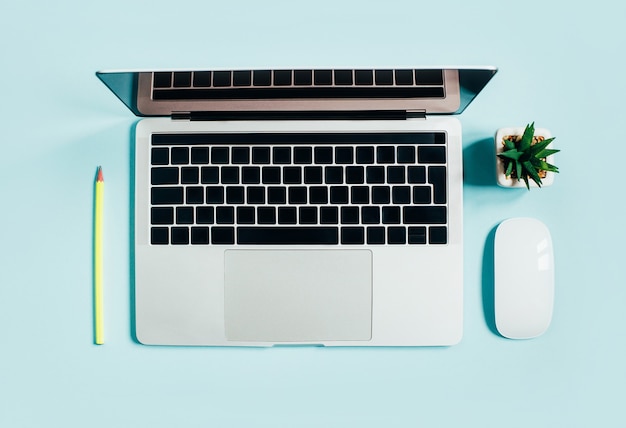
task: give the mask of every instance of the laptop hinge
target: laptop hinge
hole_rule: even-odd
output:
[[[171,117],[173,120],[206,121],[247,120],[403,120],[415,118],[425,118],[426,114],[425,110],[379,110],[353,111],[335,110],[333,111],[203,111],[181,112],[172,112]]]

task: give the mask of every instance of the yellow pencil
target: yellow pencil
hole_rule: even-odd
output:
[[[103,204],[104,182],[103,175],[101,167],[98,167],[97,174],[97,179],[95,185],[94,230],[94,323],[95,343],[99,345],[104,344],[103,331],[103,277],[102,254],[103,222]]]

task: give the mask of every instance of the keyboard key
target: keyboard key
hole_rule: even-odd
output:
[[[296,187],[288,187],[289,204],[307,204],[307,188],[303,186]]]
[[[322,184],[322,167],[314,166],[308,166],[304,168],[304,184]]]
[[[176,224],[194,224],[194,211],[192,207],[176,207]]]
[[[273,164],[291,164],[291,147],[273,147]]]
[[[216,216],[216,224],[234,224],[234,208],[231,206],[220,206],[222,207],[217,207],[215,212]]]
[[[376,150],[376,154],[377,162],[381,164],[388,163],[395,163],[395,146],[379,146]]]
[[[361,208],[361,222],[364,224],[380,224],[380,208],[376,206],[365,206]]]
[[[445,224],[447,220],[447,211],[445,206],[405,206],[403,209],[404,224]]]
[[[281,182],[280,174],[281,170],[280,167],[263,167],[262,172],[262,182],[265,184],[280,184]]]
[[[341,244],[364,244],[364,227],[342,227],[341,230]]]
[[[373,71],[371,70],[355,70],[355,81],[356,85],[372,85],[373,83]]]
[[[252,72],[250,71],[234,71],[233,74],[233,86],[251,86],[252,80]]]
[[[189,244],[189,227],[172,227],[171,232],[171,243],[175,245],[185,245]]]
[[[315,70],[314,73],[314,84],[317,85],[331,85],[332,83],[332,70]]]
[[[385,174],[383,166],[368,166],[366,169],[366,182],[369,184],[376,183],[376,184],[385,182]]]
[[[183,203],[184,196],[184,192],[183,187],[152,187],[151,190],[151,205],[174,205]]]
[[[234,244],[235,241],[234,236],[234,227],[213,227],[211,230],[211,243],[217,245],[223,245]]]
[[[439,146],[435,147],[431,146],[422,146],[418,148],[418,160],[420,163],[445,164],[446,161],[445,146]]]
[[[255,224],[255,207],[237,207],[236,216],[237,214],[237,224]]]
[[[372,203],[377,204],[386,204],[390,203],[390,188],[387,186],[372,186]]]
[[[256,86],[270,86],[271,84],[271,70],[255,70],[253,76],[253,85]]]
[[[240,186],[230,186],[226,188],[226,202],[229,204],[244,204],[244,187]]]
[[[330,189],[330,204],[348,204],[348,186],[332,186]]]
[[[209,227],[191,227],[191,244],[198,245],[204,245],[209,244]]]
[[[312,147],[294,147],[293,152],[294,150],[294,164],[312,164]]]
[[[335,147],[335,162],[338,164],[352,164],[354,158],[353,151],[353,147]]]
[[[431,188],[426,186],[413,186],[413,204],[430,204],[431,200]]]
[[[429,244],[447,244],[447,227],[429,227]]]
[[[312,70],[295,70],[294,73],[294,84],[297,86],[307,86],[312,84]]]
[[[385,244],[385,227],[367,227],[367,244]]]
[[[296,212],[297,212],[295,207],[278,207],[278,224],[296,224]]]
[[[221,167],[221,183],[226,184],[239,184],[239,167]]]
[[[292,82],[292,74],[291,70],[275,70],[274,73],[274,85],[279,86],[290,86]]]
[[[224,188],[221,186],[206,186],[206,204],[224,204]]]
[[[320,224],[338,224],[338,207],[331,207],[325,206],[327,207],[320,207]]]
[[[347,166],[345,175],[346,179],[346,184],[364,184],[364,166]]]
[[[250,151],[248,147],[232,147],[232,164],[248,164],[250,161]]]
[[[405,227],[389,227],[387,231],[388,233],[388,244],[406,244],[406,231]]]
[[[257,210],[257,220],[259,224],[276,224],[276,207],[258,207]]]
[[[156,185],[179,184],[179,171],[177,167],[152,167],[151,170],[151,184]]]
[[[328,204],[328,188],[325,186],[311,186],[309,189],[309,204]]]
[[[268,187],[268,204],[286,204],[286,189],[283,187]]]
[[[388,183],[395,184],[401,184],[405,183],[405,166],[388,166],[387,169],[387,179]]]
[[[375,79],[376,85],[393,85],[393,70],[376,70],[375,73]]]
[[[219,181],[219,167],[201,167],[201,184],[217,184]]]
[[[214,208],[206,206],[196,207],[196,224],[214,224]]]
[[[156,88],[167,88],[171,87],[172,77],[172,73],[170,72],[155,72],[153,76],[153,87]]]
[[[261,172],[260,167],[242,167],[242,184],[260,184],[260,178]]]
[[[369,204],[369,187],[365,186],[353,186],[351,189],[351,204]]]
[[[370,164],[374,163],[374,147],[368,146],[364,147],[357,147],[356,152],[356,163],[361,164]]]
[[[338,166],[336,167],[325,167],[325,184],[343,184],[343,167]]]
[[[397,163],[415,163],[416,159],[415,146],[400,146],[397,150]]]
[[[171,151],[171,163],[174,165],[185,164],[189,163],[189,147],[174,147]]]
[[[395,75],[396,85],[413,85],[413,71],[411,70],[395,70]]]
[[[317,224],[317,207],[312,207],[306,206],[308,207],[299,207],[299,224]]]
[[[302,179],[301,175],[302,175],[300,167],[284,167],[283,172],[283,180],[285,184],[302,184]]]
[[[199,167],[182,167],[181,170],[181,184],[199,184]]]
[[[265,188],[260,186],[251,186],[246,189],[247,195],[247,204],[265,204]]]
[[[393,204],[411,204],[411,191],[410,186],[392,186],[392,200]]]
[[[359,224],[359,207],[341,207],[341,224]]]
[[[229,71],[215,71],[213,74],[213,86],[216,87],[226,87],[231,86],[231,72]]]
[[[382,208],[382,220],[383,224],[400,224],[400,207],[394,206],[386,206]]]
[[[407,176],[408,183],[412,183],[421,184],[426,183],[426,168],[422,166],[408,166],[408,172]]]
[[[169,229],[166,227],[151,227],[151,244],[156,245],[167,245],[169,242]]]
[[[229,149],[226,147],[211,147],[211,164],[229,164]]]
[[[173,85],[175,87],[191,87],[192,77],[192,73],[190,72],[175,72],[174,74]]]
[[[192,187],[186,187],[186,204],[204,204],[204,187],[194,186]]]
[[[151,207],[151,224],[156,225],[170,225],[174,223],[174,209],[171,207]]]
[[[416,227],[408,227],[408,244],[426,244],[426,227]]]
[[[332,147],[315,147],[314,152],[315,164],[332,164],[332,154],[333,152]]]
[[[237,244],[294,245],[338,244],[338,229],[335,227],[242,227],[238,228]]]
[[[169,150],[166,148],[151,148],[151,165],[169,165]]]
[[[447,187],[446,178],[446,168],[442,166],[435,166],[433,167],[429,167],[428,172],[428,180],[433,186],[433,200],[435,204],[445,204],[447,197],[446,185]]]
[[[201,71],[199,72],[194,72],[193,79],[193,86],[196,87],[210,87],[211,85],[211,72],[209,71]]]
[[[270,164],[270,147],[252,147],[252,164]]]
[[[352,70],[335,70],[334,73],[335,81],[335,85],[342,86],[349,86],[353,85],[353,74]]]
[[[415,70],[415,80],[417,85],[443,85],[443,74],[441,69],[437,69],[435,70]]]

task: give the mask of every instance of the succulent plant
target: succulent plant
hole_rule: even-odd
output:
[[[557,167],[546,162],[546,158],[555,153],[560,151],[546,148],[555,138],[542,139],[544,137],[534,137],[534,123],[527,125],[522,136],[511,136],[505,137],[503,141],[504,147],[503,152],[498,155],[504,162],[505,175],[509,177],[511,176],[525,182],[527,188],[530,190],[529,178],[533,180],[540,188],[542,184],[541,175],[545,175],[544,171],[548,171],[556,173],[559,172]]]

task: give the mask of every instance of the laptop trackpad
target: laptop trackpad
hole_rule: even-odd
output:
[[[370,250],[227,250],[225,254],[225,322],[226,338],[231,341],[294,342],[303,342],[367,340],[371,339],[372,302],[372,255]]]

